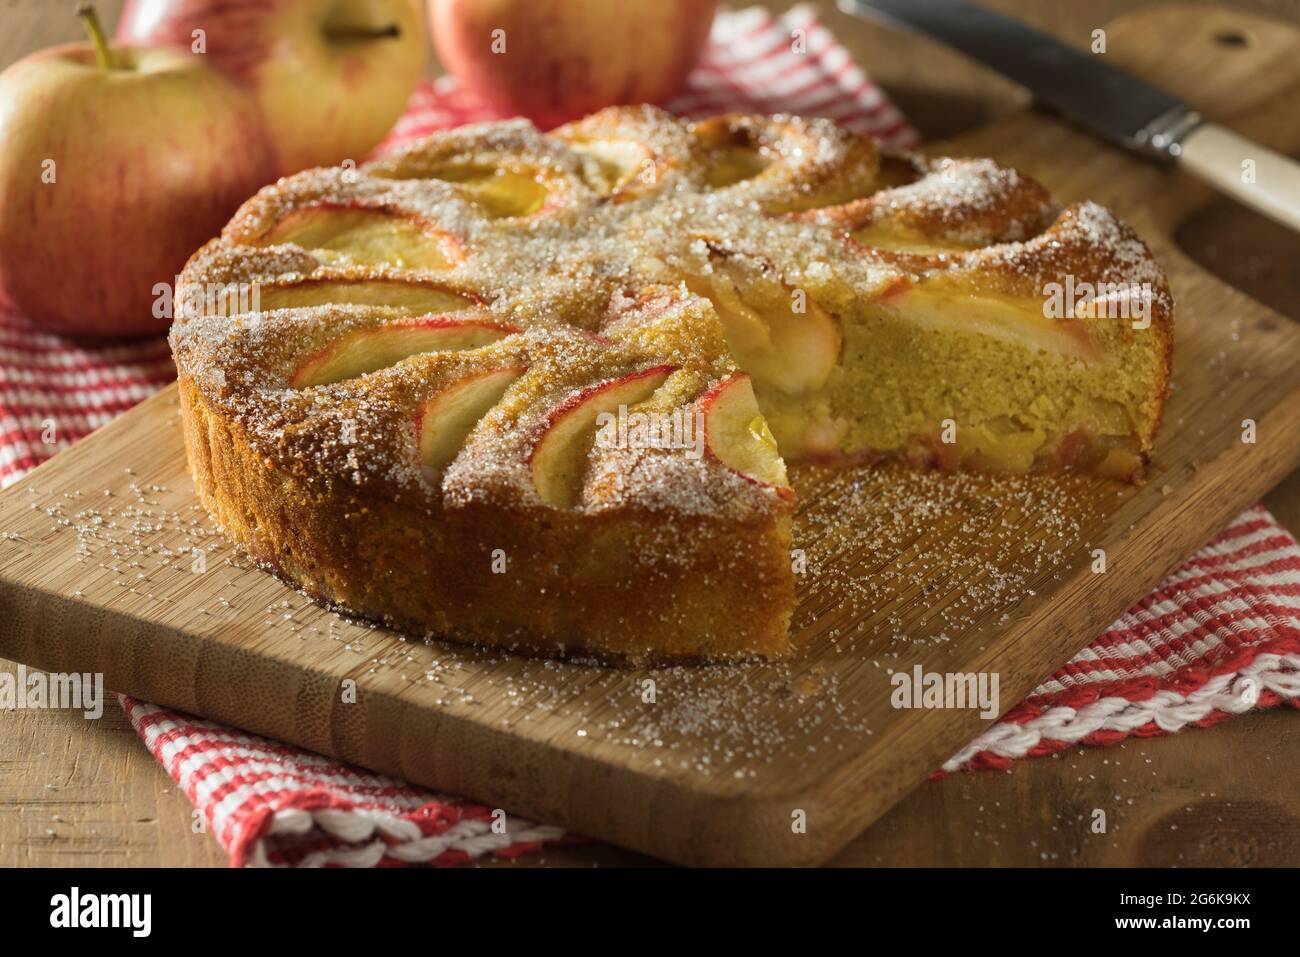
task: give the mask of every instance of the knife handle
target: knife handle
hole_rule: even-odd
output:
[[[1181,140],[1178,165],[1199,178],[1263,214],[1300,232],[1300,163],[1213,123],[1204,123],[1194,129]]]

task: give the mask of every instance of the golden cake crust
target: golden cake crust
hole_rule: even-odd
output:
[[[181,276],[173,335],[188,456],[202,503],[255,560],[322,601],[412,632],[550,654],[588,654],[602,659],[774,657],[789,653],[788,624],[794,601],[790,532],[793,498],[762,415],[775,388],[797,396],[823,388],[816,373],[773,381],[737,358],[735,331],[714,294],[694,281],[745,264],[757,285],[806,293],[822,323],[833,324],[863,304],[890,303],[912,290],[1030,302],[1060,277],[1144,287],[1151,315],[1144,407],[1129,415],[1133,455],[1149,450],[1167,389],[1173,313],[1163,275],[1133,232],[1094,203],[1058,209],[1038,183],[987,161],[881,157],[874,143],[823,120],[732,115],[689,124],[649,107],[611,109],[545,135],[522,122],[481,125],[436,135],[357,169],[316,169],[279,181],[248,201],[218,238],[196,253]],[[596,410],[656,422],[699,423],[705,437],[688,446],[598,430]],[[1133,332],[1082,313],[1075,318],[1096,350],[1124,350]]]

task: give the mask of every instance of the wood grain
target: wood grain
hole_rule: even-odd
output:
[[[1202,417],[1207,410],[1203,407],[1192,406],[1188,408],[1188,415],[1192,416],[1194,421],[1199,421],[1201,415]],[[1051,147],[1047,151],[1043,151],[1045,156],[1049,156],[1055,150],[1061,150],[1061,148],[1071,148],[1071,144],[1068,142],[1064,143],[1058,142]],[[1044,173],[1044,177],[1049,179],[1055,189],[1062,192],[1066,192],[1067,191],[1062,189],[1062,180],[1059,176],[1056,180]],[[1268,400],[1268,394],[1257,395],[1252,393],[1248,395],[1243,392],[1243,398],[1248,398],[1252,400],[1261,399]],[[1034,664],[1037,669],[1036,675],[1029,677],[1025,680],[1034,680],[1034,677],[1039,676],[1044,669],[1042,663]],[[1093,169],[1092,172],[1093,176],[1103,178],[1104,180],[1106,171],[1105,169]],[[1022,160],[1027,165],[1037,160],[1037,156],[1030,156],[1026,157]],[[1206,359],[1207,355],[1211,360],[1213,357],[1213,352],[1204,352],[1206,353],[1196,357],[1202,360]],[[1290,421],[1292,430],[1295,426],[1294,419],[1276,420],[1283,425],[1286,425],[1287,421]],[[1187,507],[1194,511],[1197,510],[1197,501],[1192,501],[1187,503]],[[1251,364],[1258,356],[1242,356],[1243,359],[1247,360],[1247,364]],[[1099,186],[1104,186],[1104,183],[1099,183],[1095,179],[1087,185],[1094,187]],[[1004,685],[1004,701],[1010,701],[1009,693],[1006,689],[1006,685]],[[1191,482],[1188,485],[1188,493],[1191,490],[1192,486],[1200,486],[1199,482]],[[1187,287],[1195,293],[1199,291],[1200,287],[1191,285]],[[1221,306],[1223,305],[1223,299],[1213,300]],[[607,797],[610,797],[614,796],[614,792],[608,790]],[[1002,151],[1000,156],[1010,156],[1010,153]],[[1083,148],[1087,149],[1089,145],[1087,142],[1083,142]],[[1068,654],[1070,650],[1074,650],[1073,646],[1069,646],[1070,647],[1065,649]],[[931,667],[930,663],[931,659],[927,657],[927,667]],[[1173,486],[1171,486],[1171,490],[1170,497],[1173,497],[1174,493]],[[1165,458],[1165,453],[1162,449],[1161,455],[1163,461]],[[1194,272],[1188,272],[1188,276],[1195,276]],[[1062,646],[1067,646],[1070,642],[1062,642]],[[1130,211],[1125,211],[1127,215],[1133,216]],[[1180,339],[1180,348],[1182,348],[1183,339]],[[989,150],[997,155],[998,151],[996,150]],[[1231,304],[1231,298],[1228,299],[1226,304]],[[1040,170],[1035,169],[1035,172],[1042,174]],[[1178,289],[1181,296],[1183,293],[1182,289]],[[1206,347],[1210,348],[1210,343],[1206,343]],[[1081,494],[1088,494],[1087,489]],[[1173,561],[1178,559],[1170,559],[1170,563],[1173,563]],[[1082,644],[1082,640],[1075,643],[1078,644]],[[1097,195],[1095,191],[1090,195]],[[1180,328],[1180,334],[1182,334],[1182,328]],[[126,486],[130,484],[130,482],[126,482]],[[1031,169],[1034,169],[1034,166],[1030,166]],[[1113,200],[1108,200],[1108,202],[1113,202]],[[1182,317],[1180,317],[1180,322],[1182,322]],[[928,767],[923,769],[928,771]],[[1210,286],[1213,292],[1213,286]],[[1220,289],[1218,293],[1222,293]],[[1294,343],[1292,343],[1292,347],[1294,347]],[[81,485],[85,485],[84,481]],[[1225,508],[1229,508],[1229,506],[1225,506]],[[1084,638],[1088,637],[1084,634]],[[1070,641],[1074,641],[1073,637]],[[1296,434],[1293,431],[1292,434]],[[64,456],[60,457],[64,459]],[[1169,498],[1168,496],[1163,498]],[[1192,517],[1196,519],[1196,516]],[[943,755],[939,756],[943,758]],[[450,788],[450,785],[446,786]],[[958,741],[958,743],[962,741]]]

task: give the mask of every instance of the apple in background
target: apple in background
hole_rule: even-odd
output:
[[[422,73],[426,51],[419,0],[129,0],[116,29],[119,42],[196,47],[195,31],[202,30],[203,55],[252,92],[264,115],[281,175],[316,166],[335,165],[349,159],[360,162],[389,132],[403,110]]]
[[[428,0],[429,20],[435,46],[444,67],[496,108],[528,117],[545,130],[613,104],[659,103],[679,92],[704,48],[717,5],[715,0]]]
[[[171,320],[154,316],[155,283],[172,283],[189,256],[222,228],[243,200],[274,177],[273,161],[256,105],[224,75],[183,50],[109,47],[90,11],[82,15],[96,42],[49,48],[19,61],[0,74],[0,297],[49,331],[100,336],[135,336],[165,331]]]

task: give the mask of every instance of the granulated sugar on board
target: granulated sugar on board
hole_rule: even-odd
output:
[[[853,736],[873,734],[854,698],[865,687],[887,694],[888,675],[901,656],[978,638],[977,626],[1006,620],[1012,609],[1089,548],[1081,536],[1092,508],[1127,490],[1094,479],[1066,476],[985,476],[878,466],[853,469],[801,468],[793,474],[803,502],[795,523],[794,547],[805,552],[799,605],[792,625],[803,650],[789,661],[628,669],[516,656],[509,653],[399,636],[378,625],[340,616],[289,590],[258,606],[238,586],[244,574],[261,574],[229,545],[187,493],[124,475],[121,483],[91,492],[29,493],[51,524],[31,541],[34,548],[60,534],[76,534],[78,562],[88,566],[85,592],[100,602],[122,589],[143,600],[175,605],[191,586],[196,549],[232,583],[197,611],[213,622],[254,622],[262,636],[280,633],[355,655],[361,676],[387,674],[429,692],[422,700],[451,712],[474,708],[504,730],[552,736],[559,725],[571,727],[575,746],[644,754],[654,766],[745,779],[756,777],[766,765],[844,748]]]

